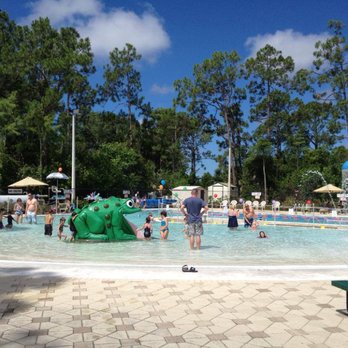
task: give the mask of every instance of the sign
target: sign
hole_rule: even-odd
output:
[[[24,190],[20,189],[8,189],[8,194],[22,194],[22,191]]]
[[[254,196],[261,196],[261,192],[252,192],[251,195]]]

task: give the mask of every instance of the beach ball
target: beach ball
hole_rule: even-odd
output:
[[[163,179],[160,181],[161,185],[165,185],[166,183],[167,182]]]

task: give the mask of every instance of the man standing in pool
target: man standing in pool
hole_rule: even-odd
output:
[[[198,197],[198,190],[195,189],[191,191],[191,197],[185,199],[181,207],[181,211],[188,219],[188,233],[190,244],[191,251],[193,249],[196,242],[196,247],[199,251],[201,244],[201,235],[203,235],[202,215],[208,211],[207,203]]]
[[[27,221],[31,224],[32,223],[37,223],[37,218],[38,202],[36,198],[34,197],[33,196],[31,192],[29,192],[26,204],[26,213],[25,211]]]

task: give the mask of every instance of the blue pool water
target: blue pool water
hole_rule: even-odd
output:
[[[165,241],[159,239],[159,223],[154,223],[154,236],[157,238],[150,241],[141,241],[102,243],[91,243],[81,242],[71,243],[57,240],[56,235],[58,216],[55,220],[54,234],[51,238],[44,236],[44,226],[42,216],[38,225],[14,225],[13,230],[0,230],[0,259],[4,260],[57,261],[61,262],[143,264],[159,265],[178,264],[235,265],[289,265],[348,264],[348,230],[342,230],[305,227],[298,227],[260,226],[270,238],[264,239],[257,238],[257,233],[240,227],[235,231],[231,231],[224,225],[205,224],[201,251],[189,251],[188,241],[182,232],[183,224],[179,223],[170,223],[170,230],[169,239]],[[146,212],[126,216],[128,219],[139,226],[144,223]],[[69,235],[68,227],[65,232]]]

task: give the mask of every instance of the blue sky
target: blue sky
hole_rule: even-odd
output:
[[[171,107],[174,95],[172,85],[173,81],[191,75],[194,64],[199,63],[210,56],[215,51],[227,51],[236,50],[244,60],[268,43],[294,58],[297,68],[310,67],[315,41],[327,39],[327,23],[329,19],[339,19],[348,25],[348,0],[342,0],[238,0],[156,0],[150,1],[130,0],[126,1],[108,0],[0,0],[0,8],[8,12],[11,18],[22,24],[27,24],[39,16],[48,16],[55,27],[70,25],[75,26],[83,36],[89,36],[96,56],[96,64],[100,71],[101,66],[107,62],[108,52],[117,46],[121,49],[126,41],[134,44],[143,56],[139,69],[142,75],[143,91],[145,97],[155,107]],[[214,168],[213,162],[207,162],[207,166],[210,171]]]

